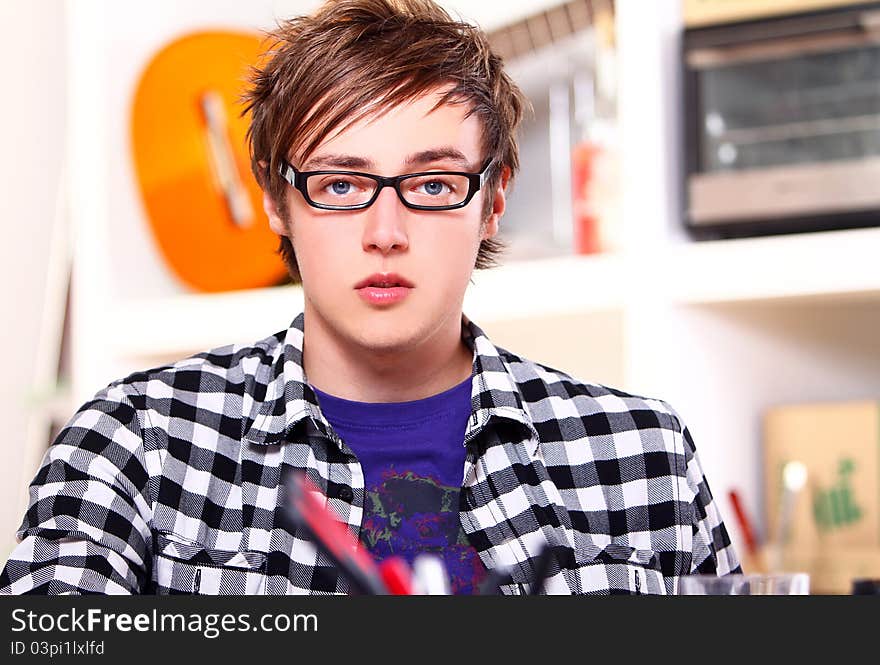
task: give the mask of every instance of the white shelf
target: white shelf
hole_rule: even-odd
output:
[[[200,351],[232,342],[251,342],[287,327],[293,318],[303,307],[302,290],[297,285],[217,294],[189,294],[158,298],[136,299],[119,303],[109,318],[122,333],[113,337],[110,351],[119,356],[133,358],[163,358]],[[464,311],[477,322],[518,319],[620,307],[623,300],[623,257],[610,255],[582,257],[573,256],[512,263],[476,273],[465,299]]]
[[[112,337],[111,351],[118,356],[134,358],[159,359],[202,351],[225,344],[254,342],[287,327],[303,306],[302,290],[298,285],[210,294],[190,294],[130,301],[119,303],[110,318],[121,333]]]
[[[622,310],[649,293],[652,300],[672,304],[713,304],[788,300],[865,298],[880,300],[880,228],[693,243],[672,244],[644,253],[562,257],[515,262],[484,271],[476,271],[465,299],[464,312],[478,323],[538,318],[569,314]],[[292,286],[215,294],[195,294],[122,302],[110,318],[126,333],[113,337],[112,350],[119,356],[141,358],[159,358],[205,350],[225,343],[254,341],[286,327],[303,306],[301,288]]]
[[[579,312],[588,312],[622,308],[625,302],[627,290],[626,257],[618,254],[569,256],[511,263],[486,271],[475,271],[472,285],[465,297],[464,312],[476,322],[532,318]]]
[[[880,228],[873,228],[682,244],[673,247],[661,257],[662,264],[670,267],[665,276],[669,279],[668,292],[673,302],[684,304],[711,304],[741,301],[824,299],[880,298]]]

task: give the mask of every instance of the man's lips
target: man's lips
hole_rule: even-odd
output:
[[[354,288],[358,290],[369,287],[380,288],[391,288],[396,287],[411,288],[415,287],[409,280],[395,273],[375,273],[357,283]]]
[[[404,300],[414,287],[410,281],[395,273],[376,273],[358,282],[355,289],[364,302],[374,306],[389,306]]]

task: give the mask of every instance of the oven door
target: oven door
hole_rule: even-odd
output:
[[[684,40],[687,186],[686,224],[693,228],[741,226],[759,233],[880,223],[880,28],[880,2],[876,8],[827,12],[686,31]]]

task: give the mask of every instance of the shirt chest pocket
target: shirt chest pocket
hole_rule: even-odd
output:
[[[579,567],[577,571],[581,592],[587,594],[642,594],[665,595],[667,591],[657,555],[654,551],[634,548],[617,544],[610,544],[600,551],[597,556]]]
[[[166,531],[158,531],[156,535],[156,545],[152,580],[157,594],[249,595],[266,593],[266,554],[254,551],[226,551],[207,548],[196,542]]]

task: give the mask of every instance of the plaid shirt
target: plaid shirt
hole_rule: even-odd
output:
[[[346,593],[348,582],[290,521],[282,504],[282,470],[301,469],[323,489],[331,506],[355,535],[359,533],[364,512],[364,473],[356,457],[323,417],[302,366],[303,314],[288,329],[251,346],[227,346],[115,382],[79,409],[51,447],[30,488],[30,504],[18,534],[19,541],[0,577],[0,593],[180,593],[233,594]],[[511,574],[503,593],[528,593],[534,564],[545,542],[556,554],[546,593],[676,593],[679,576],[696,573],[723,574],[740,571],[729,538],[704,477],[689,433],[669,404],[586,383],[495,347],[478,327],[463,317],[463,339],[473,351],[472,412],[463,442],[467,451],[459,503],[461,525],[487,568],[509,567]]]

